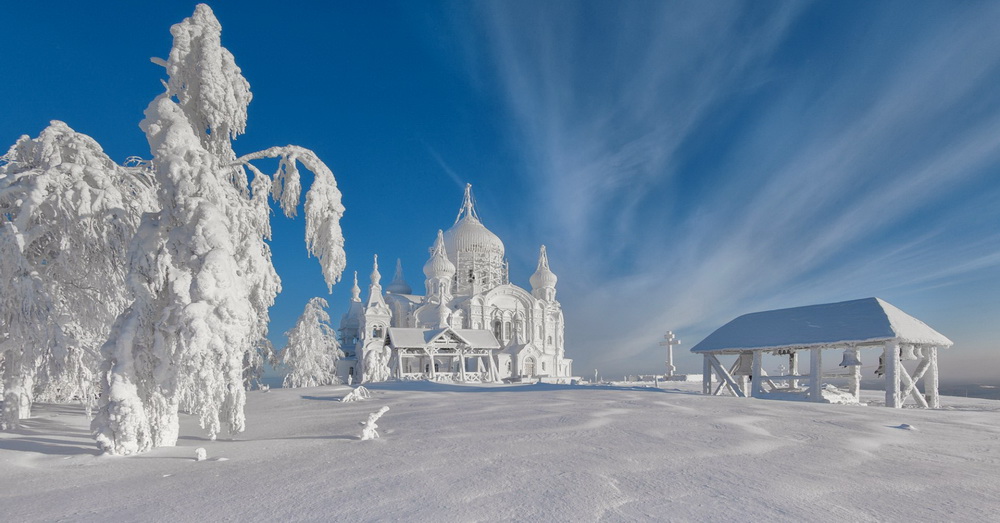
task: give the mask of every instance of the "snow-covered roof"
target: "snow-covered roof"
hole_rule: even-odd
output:
[[[901,343],[948,348],[953,342],[922,322],[881,299],[873,298],[752,313],[738,317],[715,331],[691,349],[694,353],[717,352],[735,352],[743,350],[797,349],[850,344],[879,344],[893,339]]]
[[[499,349],[501,346],[492,332],[487,330],[469,329],[454,329],[449,327],[436,329],[402,328],[392,327],[388,331],[391,346],[395,348],[422,348],[429,345],[447,331],[453,333],[468,345],[474,348]]]

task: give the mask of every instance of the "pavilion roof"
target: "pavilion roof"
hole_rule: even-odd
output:
[[[391,346],[395,348],[423,348],[428,346],[448,332],[452,333],[461,341],[473,348],[482,349],[500,349],[501,345],[492,332],[487,330],[471,329],[456,329],[449,327],[433,329],[409,328],[401,328],[391,327],[388,331]]]
[[[745,314],[722,326],[692,348],[690,352],[699,353],[721,352],[728,353],[751,350],[800,349],[844,345],[874,345],[894,340],[900,343],[924,346],[950,347],[953,342],[922,322],[883,300],[874,297],[836,303],[814,305]]]

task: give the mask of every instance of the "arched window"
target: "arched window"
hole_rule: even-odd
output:
[[[501,321],[498,319],[494,321],[493,325],[493,329],[495,336],[498,340],[501,340],[502,329],[502,325]]]
[[[384,334],[384,329],[382,325],[376,325],[372,330],[372,336],[375,338],[382,338]]]
[[[505,340],[510,340],[512,336],[511,335],[511,322],[507,321],[504,325],[504,331],[505,337],[504,335]]]

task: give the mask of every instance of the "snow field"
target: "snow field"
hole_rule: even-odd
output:
[[[182,416],[179,444],[131,457],[98,456],[80,408],[42,404],[18,432],[0,434],[1,503],[10,521],[73,520],[428,520],[494,521],[501,520],[594,521],[598,520],[749,521],[773,520],[928,521],[991,520],[1000,501],[999,402],[945,397],[945,409],[934,411],[710,397],[695,394],[698,384],[672,383],[670,389],[538,385],[495,387],[406,382],[371,385],[371,400],[341,403],[349,387],[333,386],[248,393],[246,432],[234,440],[208,441],[191,416]],[[358,424],[383,405],[391,408],[378,422],[381,439],[360,442]],[[195,462],[195,448],[206,448],[208,460]]]

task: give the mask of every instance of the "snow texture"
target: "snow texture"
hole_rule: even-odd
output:
[[[341,355],[334,330],[329,324],[330,318],[325,308],[329,306],[324,298],[316,297],[309,301],[295,326],[285,334],[289,342],[282,352],[282,362],[286,369],[286,374],[283,382],[285,387],[309,387],[339,383],[336,373],[336,365]]]
[[[130,168],[116,165],[92,138],[74,131],[63,122],[53,121],[35,140],[23,135],[0,160],[0,333],[6,333],[0,347],[0,359],[4,365],[4,413],[0,424],[15,428],[20,420],[30,415],[31,401],[67,401],[75,398],[87,402],[88,409],[96,389],[100,346],[106,339],[114,318],[124,310],[128,299],[124,285],[128,243],[137,228],[141,214],[154,209],[152,180],[143,164]]]
[[[876,343],[891,340],[907,343],[943,347],[952,346],[951,341],[925,324],[879,298],[866,298],[858,300],[753,313],[740,316],[715,331],[691,349],[693,353],[769,349],[818,347],[844,344]]]
[[[345,264],[339,219],[344,211],[332,172],[310,151],[292,146],[271,149],[237,159],[231,140],[245,130],[250,88],[230,52],[221,46],[221,26],[209,7],[201,3],[191,17],[171,27],[174,44],[167,61],[153,60],[164,65],[169,77],[165,92],[150,102],[140,126],[145,133],[152,153],[160,213],[145,215],[133,242],[128,284],[135,301],[118,319],[102,351],[104,359],[99,413],[92,424],[100,449],[112,454],[130,454],[177,443],[179,409],[194,414],[211,439],[224,432],[235,434],[245,430],[245,381],[257,362],[251,352],[261,352],[269,318],[268,311],[281,287],[265,240],[271,235],[268,199],[273,192],[287,213],[298,200],[298,160],[316,176],[306,198],[307,246],[318,258],[329,286],[337,282]],[[280,171],[273,179],[249,164],[252,159],[281,156]]]
[[[758,400],[699,395],[700,383],[669,383],[669,388],[532,385],[524,386],[460,386],[417,381],[370,385],[381,404],[391,407],[391,422],[378,428],[383,438],[360,445],[358,423],[372,411],[372,402],[342,403],[337,400],[350,391],[346,385],[247,393],[247,429],[236,441],[183,437],[177,447],[157,448],[139,458],[111,459],[96,454],[82,406],[39,404],[21,430],[0,434],[0,473],[4,479],[0,500],[6,521],[144,521],[168,518],[177,521],[950,521],[994,521],[1000,501],[1000,401],[944,396],[942,410],[902,409]],[[197,434],[197,418],[181,414],[182,435]],[[194,464],[195,448],[205,448],[210,459]],[[882,394],[864,390],[866,403],[878,401]],[[895,428],[903,424],[919,427],[919,431]]]

